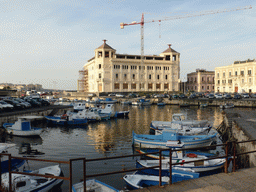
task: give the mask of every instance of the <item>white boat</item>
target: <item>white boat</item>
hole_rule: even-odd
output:
[[[152,121],[150,127],[151,129],[156,130],[161,130],[167,127],[172,127],[177,126],[177,124],[190,126],[191,128],[196,127],[194,128],[207,127],[208,121],[206,120],[200,120],[202,121],[194,120],[187,120],[187,118],[185,114],[182,113],[172,114],[172,121]]]
[[[201,160],[201,161],[183,164],[175,165],[174,164],[173,168],[183,168],[190,169],[196,172],[203,172],[210,171],[221,168],[223,167],[226,161],[225,158],[212,159],[208,160],[208,157],[200,155],[192,154],[193,156],[190,157],[186,156],[180,159],[181,158],[174,158],[172,159],[172,163],[196,161],[197,160]],[[158,166],[159,164],[159,160],[140,160],[136,162],[141,165],[137,167],[149,167]],[[169,172],[170,162],[169,164],[169,159],[163,159],[162,162],[162,171],[165,172]],[[158,171],[159,171],[159,168],[153,168]],[[165,175],[164,172],[163,175]]]
[[[35,119],[40,119],[45,118],[42,116],[22,116],[17,118],[19,119],[14,123],[4,123],[3,126],[7,131],[7,133],[11,135],[22,136],[39,136],[43,130],[42,128],[36,128],[31,126],[31,121]]]
[[[142,189],[143,187],[147,187],[157,185],[159,185],[159,176],[153,175],[138,174],[134,173],[135,174],[128,174],[123,177],[124,180],[127,184],[129,188],[136,189]],[[172,169],[172,183],[173,183],[185,180],[197,178],[200,176],[198,175],[200,174],[189,171],[185,171]],[[164,185],[169,184],[169,176],[162,176],[161,179],[162,183],[160,184]]]
[[[9,148],[16,146],[16,144],[8,143],[0,143],[0,153],[3,153],[4,152]]]
[[[141,106],[145,106],[150,105],[153,103],[149,100],[142,99],[138,99],[134,101],[133,100],[132,105]]]
[[[93,179],[89,180],[86,180],[86,191],[99,192],[117,192],[120,191],[116,189],[111,186],[108,185],[100,181]],[[84,182],[79,182],[81,183],[77,183],[72,186],[72,192],[84,192]]]
[[[223,109],[234,108],[234,104],[232,103],[225,103],[224,105],[220,105],[220,108]]]
[[[112,98],[106,98],[105,100],[101,100],[100,103],[105,104],[114,104],[118,102],[117,100],[113,100]]]
[[[186,125],[177,124],[173,123],[172,125],[171,123],[171,127],[164,127],[163,129],[159,129],[155,130],[155,135],[159,135],[162,134],[163,131],[168,131],[175,132],[182,135],[189,135],[206,134],[210,132],[208,131],[210,131],[212,127],[211,126],[203,127],[198,127],[200,128],[193,127]]]
[[[12,186],[14,186],[16,192],[30,192],[34,191],[43,192],[47,192],[55,186],[61,183],[63,180],[52,178],[48,178],[35,176],[31,176],[22,174],[12,174]],[[48,175],[57,176],[61,176],[62,172],[58,164],[54,166],[51,166],[32,171],[29,173]],[[6,188],[10,187],[9,186],[9,173],[5,173],[3,174],[2,175],[2,186]]]

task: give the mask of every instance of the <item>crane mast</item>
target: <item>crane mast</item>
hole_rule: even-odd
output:
[[[160,20],[154,20],[144,21],[144,13],[142,13],[141,22],[138,22],[134,21],[130,23],[120,23],[120,28],[123,29],[124,29],[124,26],[137,25],[139,24],[141,27],[141,62],[143,65],[144,61],[144,25],[145,23],[158,22],[170,20],[181,19],[192,17],[204,16],[214,14],[224,13],[227,12],[238,11],[248,9],[252,9],[252,6],[246,6],[244,7],[240,7],[231,9],[217,10],[206,11],[198,14],[189,14],[177,16],[168,17]]]

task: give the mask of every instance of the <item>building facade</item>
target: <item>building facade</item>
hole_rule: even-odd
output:
[[[83,70],[79,71],[80,75],[80,79],[78,81],[78,91],[94,93],[111,92],[131,92],[164,91],[178,91],[180,86],[178,86],[180,75],[180,54],[171,48],[171,46],[159,55],[145,55],[143,61],[140,55],[117,54],[115,49],[109,46],[104,39],[104,43],[94,51],[94,57],[92,58],[84,65]]]
[[[215,72],[213,71],[207,71],[204,69],[196,69],[196,72],[194,72],[187,74],[187,91],[204,92],[214,92],[215,88]]]
[[[240,93],[245,92],[249,93],[254,92],[256,92],[256,81],[255,77],[256,71],[256,63],[255,59],[253,60],[249,60],[249,59],[245,61],[235,61],[232,65],[220,67],[216,67],[215,70],[215,78],[216,76],[215,83],[216,87],[215,88],[215,92],[238,92]]]

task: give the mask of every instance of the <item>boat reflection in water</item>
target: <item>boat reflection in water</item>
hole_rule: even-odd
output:
[[[43,141],[41,137],[22,137],[14,136],[10,136],[7,138],[10,142],[15,143],[18,148],[18,153],[23,155],[30,156],[30,157],[36,155],[42,155],[45,153],[38,151],[38,149],[33,149],[34,146],[38,145],[42,145],[43,143]]]

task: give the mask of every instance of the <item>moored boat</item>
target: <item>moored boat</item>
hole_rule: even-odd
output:
[[[12,174],[12,183],[15,187],[15,191],[20,192],[30,192],[35,191],[42,192],[46,192],[53,188],[55,186],[61,183],[63,180],[52,178],[48,178],[35,176],[31,176],[22,174]],[[39,174],[56,176],[60,176],[63,174],[58,164],[54,166],[51,166],[32,171],[27,171],[30,173],[34,173]],[[2,174],[2,187],[8,188],[9,184],[9,173],[6,173]]]
[[[119,192],[119,190],[118,190],[113,187],[109,185],[107,185],[107,184],[95,179],[89,179],[91,180],[86,180],[86,191],[104,192]],[[72,186],[72,192],[84,192],[84,182],[79,182],[81,183],[77,183]]]
[[[35,119],[41,119],[44,117],[38,116],[22,116],[17,118],[19,119],[14,123],[4,123],[3,126],[6,130],[8,134],[12,135],[21,136],[38,136],[42,133],[43,129],[41,128],[32,127],[31,125],[31,121]]]

